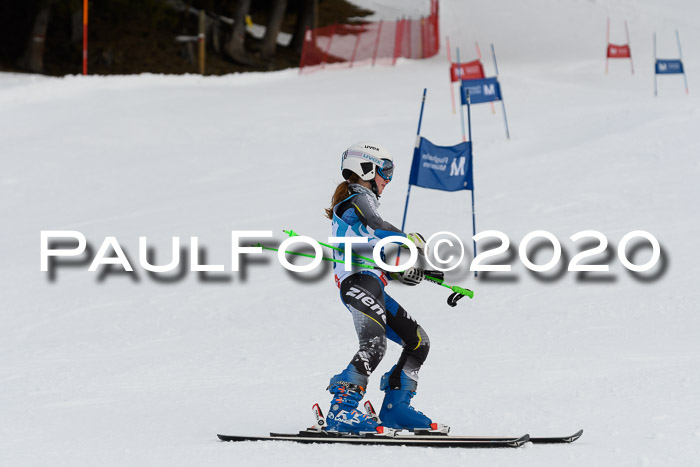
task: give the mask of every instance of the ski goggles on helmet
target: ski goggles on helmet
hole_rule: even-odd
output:
[[[393,178],[394,165],[392,161],[383,158],[383,164],[381,167],[377,166],[377,173],[385,180],[389,181]]]

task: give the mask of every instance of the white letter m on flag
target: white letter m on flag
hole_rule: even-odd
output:
[[[451,167],[450,176],[454,176],[459,175],[464,176],[465,174],[464,170],[466,158],[464,157],[460,157],[459,160],[459,164],[457,163],[457,159],[454,159],[451,164]]]

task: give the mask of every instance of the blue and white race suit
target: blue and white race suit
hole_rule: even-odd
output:
[[[346,369],[334,378],[340,378],[346,382],[366,387],[369,375],[375,370],[385,353],[387,338],[403,346],[403,351],[397,364],[387,376],[389,385],[393,388],[402,388],[415,391],[418,378],[418,371],[425,360],[429,350],[429,339],[424,330],[384,289],[390,279],[384,271],[353,266],[352,271],[345,271],[345,263],[334,263],[335,284],[340,288],[341,299],[352,314],[359,341],[359,349]],[[352,252],[372,259],[372,249],[379,240],[388,236],[407,236],[399,229],[383,220],[378,212],[379,201],[371,190],[358,184],[349,184],[350,196],[335,206],[333,210],[333,237],[368,237],[368,244],[353,245]],[[357,256],[348,259],[343,251],[334,251],[334,259],[361,264],[373,265],[375,264]],[[338,244],[344,250],[345,244]]]

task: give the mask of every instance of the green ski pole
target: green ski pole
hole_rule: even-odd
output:
[[[453,293],[463,296],[467,296],[471,299],[475,295],[472,290],[456,286],[451,286],[444,283],[444,279],[437,278],[429,275],[427,270],[425,277],[429,281],[450,289]],[[318,242],[320,245],[325,246],[334,250],[342,252],[344,251],[343,249],[323,242]],[[292,237],[300,235],[291,229],[289,230],[284,230],[282,231]],[[354,256],[374,263],[374,260],[358,254],[353,253]],[[370,265],[361,265],[357,263],[352,263],[350,264],[366,267]],[[333,260],[331,261],[343,263],[341,260]],[[371,269],[381,269],[375,266]],[[448,298],[448,303],[451,301]],[[459,299],[458,297],[454,302]]]
[[[307,254],[289,251],[285,251],[286,254],[290,254],[300,256],[312,258],[316,258],[316,256],[314,255]],[[279,251],[279,249],[270,247],[258,243],[250,246],[255,247],[259,247],[265,250],[275,251]],[[356,263],[349,263],[352,265],[365,268],[372,269],[379,269],[375,266]],[[332,262],[340,263],[345,265],[346,262],[342,260],[337,260],[332,258],[322,257],[322,260]]]
[[[343,248],[338,247],[328,244],[322,242],[318,242],[319,244],[340,252],[344,252]],[[376,262],[372,259],[355,253],[352,253],[352,255],[370,262],[374,263]],[[290,237],[299,236],[299,234],[292,230],[287,231],[283,229],[283,232],[288,234]]]

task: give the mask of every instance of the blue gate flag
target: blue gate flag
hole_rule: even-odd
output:
[[[496,77],[482,79],[463,81],[461,83],[461,99],[462,105],[467,105],[466,90],[469,90],[470,102],[473,104],[502,100],[500,85]]]
[[[435,145],[423,137],[418,137],[418,143],[414,152],[409,180],[409,184],[426,188],[452,192],[462,190],[474,190],[473,180],[472,147],[471,142],[463,142],[454,146],[443,147]]]
[[[683,74],[684,72],[682,61],[678,59],[657,59],[655,69],[656,74]]]

